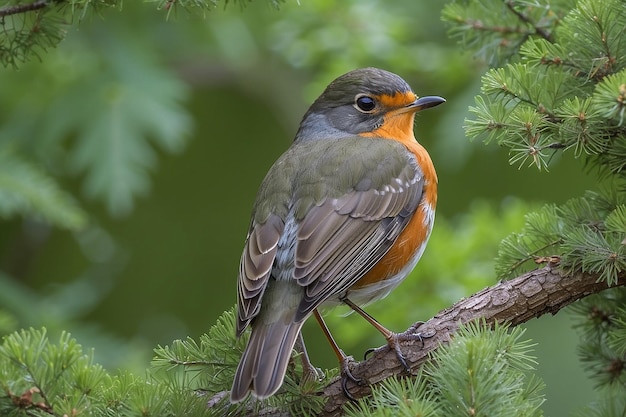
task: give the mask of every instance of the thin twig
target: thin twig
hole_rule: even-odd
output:
[[[2,18],[13,15],[39,10],[46,8],[49,4],[49,0],[38,0],[34,2],[26,4],[19,4],[0,9],[0,18]]]
[[[554,41],[553,37],[551,33],[545,29],[538,26],[531,20],[529,16],[515,9],[514,1],[510,0],[506,0],[505,4],[511,12],[517,16],[523,22],[532,26],[536,34],[540,35],[541,37],[550,42],[553,43]]]

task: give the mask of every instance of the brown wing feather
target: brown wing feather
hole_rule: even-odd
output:
[[[333,295],[340,295],[367,273],[385,254],[391,247],[413,215],[422,197],[423,179],[420,172],[408,165],[399,179],[391,179],[393,183],[383,190],[353,191],[340,198],[326,200],[322,204],[312,207],[300,224],[298,228],[295,264],[295,278],[299,284],[305,287],[305,295],[296,314],[296,320],[304,318],[314,309]]]
[[[261,305],[260,301],[265,290],[271,273],[279,242],[284,226],[282,219],[275,215],[270,215],[267,221],[261,224],[252,223],[240,264],[238,287],[238,312],[237,335],[240,335],[247,326],[252,318],[257,315]]]

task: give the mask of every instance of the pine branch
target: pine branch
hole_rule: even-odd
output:
[[[498,283],[471,296],[442,311],[419,328],[421,334],[434,336],[425,339],[423,344],[419,341],[411,341],[403,342],[401,348],[410,367],[415,371],[421,367],[431,354],[440,344],[449,342],[459,325],[483,318],[487,324],[502,323],[509,323],[514,326],[548,313],[555,314],[563,308],[577,300],[610,288],[607,282],[598,282],[599,274],[589,274],[577,272],[570,275],[563,273],[556,264],[550,264],[544,268],[528,272],[516,278]],[[351,367],[352,373],[367,383],[362,386],[349,385],[350,392],[356,399],[369,395],[371,391],[369,385],[379,382],[394,375],[402,376],[404,372],[394,353],[385,346],[376,350],[368,360],[358,363]],[[321,416],[337,416],[341,414],[341,408],[348,400],[342,392],[341,380],[336,380],[325,387],[322,395],[328,399]],[[626,286],[626,272],[620,272],[615,286]]]
[[[50,1],[48,0],[38,0],[32,3],[20,4],[10,6],[0,9],[0,19],[8,16],[20,14],[43,9],[49,5]]]
[[[551,33],[547,30],[538,26],[529,16],[517,10],[513,1],[509,0],[504,3],[510,11],[523,22],[530,25],[534,28],[535,33],[553,44],[554,39]]]

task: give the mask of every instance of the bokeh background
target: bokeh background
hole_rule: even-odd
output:
[[[87,214],[88,224],[77,230],[64,230],[32,217],[3,215],[0,225],[0,331],[4,334],[17,328],[46,326],[53,335],[66,328],[86,347],[94,347],[96,359],[110,369],[129,369],[141,373],[149,364],[153,347],[189,336],[197,338],[235,303],[238,263],[256,190],[268,168],[289,144],[308,105],[335,76],[357,67],[378,66],[402,75],[419,95],[442,95],[449,102],[417,116],[416,136],[430,152],[438,171],[440,187],[437,219],[431,242],[415,272],[391,296],[367,309],[389,328],[403,330],[416,320],[426,319],[458,299],[497,281],[492,265],[499,240],[522,226],[524,213],[547,202],[559,203],[597,185],[597,179],[569,154],[552,159],[549,172],[509,166],[506,150],[467,141],[462,128],[486,67],[480,59],[458,48],[448,37],[440,15],[444,2],[412,1],[307,0],[285,2],[277,9],[260,0],[246,6],[223,4],[206,13],[156,10],[153,4],[125,2],[123,10],[105,9],[67,28],[67,38],[58,48],[39,52],[39,58],[16,68],[0,69],[0,149],[15,150],[51,175]],[[564,416],[594,398],[592,387],[576,358],[577,337],[567,312],[528,323],[526,336],[536,341],[537,370],[546,383],[546,415]],[[331,315],[330,324],[344,350],[360,359],[364,350],[385,342],[357,316]],[[320,332],[309,322],[304,333],[315,364],[334,368],[336,361]],[[111,152],[116,147],[130,147],[124,155]],[[92,167],[105,160],[98,171]]]

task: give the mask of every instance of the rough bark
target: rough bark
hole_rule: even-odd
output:
[[[532,271],[513,279],[501,282],[478,292],[468,298],[463,299],[439,313],[419,328],[419,332],[430,337],[423,339],[423,346],[420,340],[410,340],[401,342],[401,349],[411,369],[416,372],[427,359],[430,353],[443,343],[448,343],[460,324],[483,318],[487,324],[502,323],[509,323],[514,326],[547,313],[555,314],[564,307],[584,297],[610,288],[606,282],[598,282],[598,276],[584,273],[565,274],[553,263],[543,268]],[[349,384],[350,393],[356,398],[368,395],[371,391],[369,386],[393,375],[407,375],[399,363],[394,352],[383,346],[375,351],[366,361],[353,364],[350,368],[355,376],[367,383],[360,386]],[[341,416],[341,408],[348,400],[343,393],[340,380],[335,380],[325,387],[322,395],[328,399],[322,416]],[[622,273],[618,278],[617,286],[626,285],[626,274]]]

